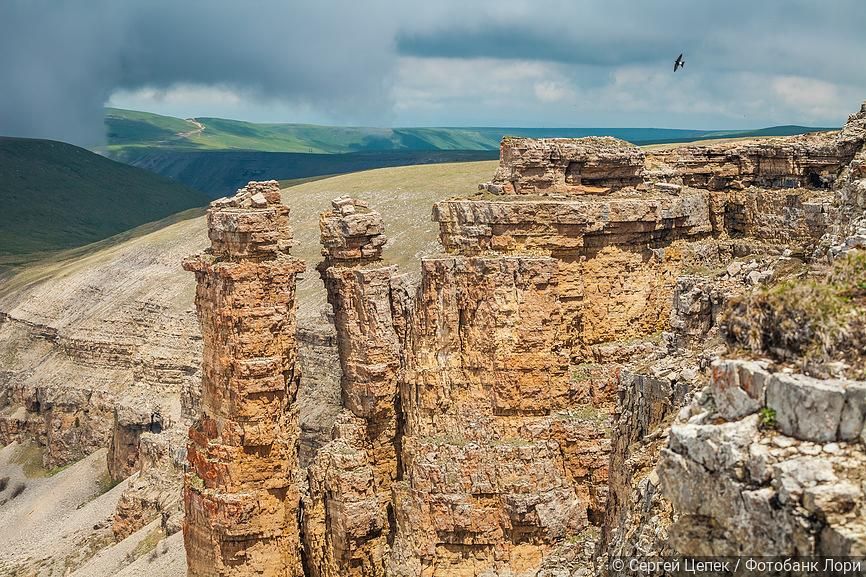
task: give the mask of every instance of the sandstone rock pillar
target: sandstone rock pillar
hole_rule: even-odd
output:
[[[337,341],[343,375],[341,381],[343,407],[365,422],[366,435],[370,441],[377,491],[390,492],[390,483],[396,475],[397,463],[394,441],[396,434],[397,373],[399,366],[399,342],[394,327],[391,303],[391,281],[398,271],[395,265],[382,265],[381,252],[386,240],[382,218],[379,213],[368,209],[362,200],[339,199],[334,202],[334,210],[322,214],[320,225],[325,269],[323,273],[329,300],[334,310]]]
[[[324,577],[383,575],[388,536],[388,513],[391,485],[397,474],[397,378],[399,366],[399,343],[394,327],[391,302],[391,282],[397,267],[381,265],[381,251],[386,239],[381,215],[368,209],[362,201],[341,197],[333,202],[333,210],[322,213],[320,223],[324,260],[319,266],[333,310],[342,375],[341,381],[343,412],[338,418],[333,433],[334,439],[319,452],[309,470],[309,496],[304,526],[309,569],[312,575]]]
[[[233,197],[212,202],[207,218],[211,248],[184,261],[184,268],[197,274],[196,302],[203,335],[202,413],[191,429],[188,456],[190,467],[184,482],[185,521],[184,534],[189,576],[248,576],[296,577],[302,575],[298,525],[299,503],[297,444],[299,432],[295,402],[300,376],[296,361],[295,276],[305,269],[303,262],[290,256],[291,236],[287,207],[281,203],[277,182],[250,183]]]

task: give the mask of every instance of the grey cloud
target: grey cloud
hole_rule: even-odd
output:
[[[100,138],[102,127],[92,120],[100,117],[102,105],[112,87],[101,78],[106,73],[111,73],[111,55],[117,43],[116,30],[107,25],[106,13],[100,9],[106,2],[93,1],[93,13],[82,16],[78,7],[70,2],[56,2],[12,0],[3,3],[0,12],[0,134],[65,138],[80,141]]]
[[[866,4],[860,0],[809,1],[805,0],[728,0],[724,2],[697,2],[690,0],[631,1],[627,0],[595,0],[534,2],[527,0],[492,2],[485,0],[469,4],[463,10],[441,11],[434,20],[410,23],[398,33],[397,46],[401,53],[413,56],[459,58],[466,56],[550,61],[575,65],[616,66],[666,63],[684,50],[692,69],[702,67],[705,72],[771,72],[775,74],[805,74],[825,80],[866,82],[866,67],[854,64],[866,55],[866,35],[862,34],[866,17]]]
[[[420,118],[392,101],[401,58],[464,60],[475,58],[552,63],[576,95],[610,94],[602,88],[612,82],[616,71],[631,66],[667,71],[673,56],[686,52],[687,72],[676,77],[670,89],[687,91],[677,98],[710,99],[730,109],[763,103],[762,97],[733,82],[740,77],[804,76],[833,84],[841,94],[866,93],[866,34],[866,3],[861,0],[728,0],[722,3],[679,0],[363,0],[0,0],[0,134],[38,136],[94,145],[102,136],[102,105],[118,89],[169,88],[180,83],[226,86],[257,102],[286,102],[310,107],[336,122],[382,124],[395,117],[404,124]],[[538,122],[570,123],[567,113],[530,100],[486,104],[500,109],[482,109],[475,96],[462,103],[450,95],[439,119],[427,117],[431,123],[477,123],[479,117],[509,119],[514,110]],[[594,123],[626,113],[614,103],[579,122]],[[670,110],[643,111],[643,123],[670,125]],[[681,121],[723,125],[728,117],[708,113]],[[443,95],[434,83],[424,84],[425,102],[434,102]],[[797,122],[795,107],[776,114]],[[649,103],[665,102],[664,95],[647,95]],[[819,120],[836,121],[846,110]],[[529,84],[516,92],[531,97]]]
[[[650,37],[645,34],[620,38],[614,33],[603,39],[581,36],[559,36],[548,31],[529,28],[516,23],[499,23],[475,29],[451,28],[430,33],[400,33],[397,38],[397,46],[402,54],[423,57],[469,58],[474,57],[531,60],[542,60],[575,64],[603,66],[644,63],[670,59],[670,54],[678,49],[680,44],[672,38]]]
[[[278,0],[185,0],[181,2],[174,0],[4,0],[0,6],[0,134],[46,137],[86,144],[98,143],[102,136],[102,106],[114,90],[144,87],[165,88],[181,82],[229,86],[256,97],[311,104],[340,118],[376,118],[389,113],[387,80],[396,57],[392,45],[391,14],[384,3],[377,0],[361,2],[332,0],[290,3]]]

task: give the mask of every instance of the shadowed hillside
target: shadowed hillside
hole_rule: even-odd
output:
[[[97,241],[148,222],[157,220],[181,211],[206,204],[207,199],[197,191],[147,171],[110,160],[81,148],[56,141],[10,138],[0,138],[0,223],[0,264],[32,260],[41,253],[72,248]]]

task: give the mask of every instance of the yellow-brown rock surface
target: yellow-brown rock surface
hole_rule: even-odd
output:
[[[437,576],[538,576],[590,569],[593,544],[602,528],[599,554],[690,552],[706,500],[688,496],[688,478],[700,472],[690,460],[713,459],[713,443],[694,432],[736,432],[739,451],[757,434],[757,416],[732,427],[708,422],[696,405],[681,414],[678,407],[707,381],[708,359],[718,348],[719,311],[728,295],[769,281],[775,267],[791,267],[792,250],[807,251],[832,229],[837,208],[830,187],[857,186],[858,161],[866,136],[862,112],[837,133],[647,153],[617,139],[504,140],[499,171],[475,196],[439,202],[433,212],[445,254],[422,258],[417,282],[381,260],[387,245],[381,216],[356,199],[340,198],[319,219],[324,261],[318,266],[331,306],[341,369],[341,406],[328,442],[312,456],[304,485],[298,470],[293,282],[302,265],[288,256],[288,214],[257,188],[211,208],[212,251],[187,264],[200,280],[197,301],[205,335],[202,416],[191,433],[185,500],[187,549],[192,575]],[[783,417],[795,409],[779,379],[773,394]],[[714,552],[729,552],[739,541],[716,535]],[[676,524],[680,534],[666,534],[676,507],[687,514]],[[759,250],[768,255],[744,264],[736,259]],[[856,382],[849,397],[860,399]]]
[[[562,308],[559,297],[557,260],[544,256],[458,257],[422,260],[422,282],[408,320],[409,334],[404,355],[405,375],[401,390],[405,420],[402,442],[402,479],[395,487],[396,535],[392,564],[395,575],[535,574],[545,556],[569,534],[576,534],[588,524],[587,511],[591,506],[590,479],[600,480],[606,476],[606,454],[598,427],[605,414],[581,396],[583,388],[570,376],[568,353],[563,346]]]
[[[291,240],[287,207],[281,203],[277,183],[252,184],[230,199],[215,201],[207,214],[212,248],[184,262],[184,267],[197,275],[196,303],[203,332],[202,414],[191,429],[188,456],[191,467],[184,484],[185,515],[184,534],[190,576],[226,576],[259,575],[287,577],[302,575],[297,515],[299,507],[297,393],[300,374],[296,365],[295,276],[304,270],[304,263],[287,255]]]
[[[498,194],[561,195],[572,196],[601,193],[641,183],[644,166],[644,152],[633,144],[610,137],[590,137],[577,139],[557,138],[543,138],[539,139],[504,137],[500,147],[500,165],[492,181],[482,185],[482,189]]]
[[[381,250],[386,242],[381,214],[368,209],[363,201],[339,197],[333,201],[333,210],[322,213],[320,225],[323,261],[319,266],[334,313],[334,323],[342,373],[341,384],[343,413],[339,416],[333,432],[334,439],[320,450],[309,469],[309,498],[305,500],[304,533],[310,574],[317,576],[383,575],[388,539],[388,510],[391,499],[391,487],[398,470],[397,439],[399,344],[392,317],[391,280],[397,268],[381,264]]]

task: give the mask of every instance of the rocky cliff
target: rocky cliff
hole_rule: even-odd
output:
[[[358,575],[564,575],[608,572],[608,559],[626,555],[768,555],[861,554],[866,543],[862,520],[864,386],[862,371],[864,256],[860,250],[866,105],[840,132],[649,152],[613,139],[504,139],[495,178],[474,193],[436,203],[433,210],[443,253],[421,258],[419,278],[388,264],[383,218],[362,200],[340,197],[319,218],[323,259],[318,267],[331,307],[341,370],[341,408],[326,444],[311,456],[303,498],[297,499],[298,478],[279,503],[269,494],[234,518],[243,528],[263,517],[262,503],[279,516],[240,535],[200,527],[228,526],[230,508],[187,505],[188,562],[193,574],[250,575]],[[284,467],[298,460],[298,434],[289,398],[283,411],[245,415],[271,434],[260,446],[238,438],[242,452],[224,450],[206,406],[194,429],[190,452],[193,469],[210,475],[204,486],[229,499],[248,499],[262,491],[264,479],[245,487],[232,471],[251,463],[262,471],[277,466],[276,480],[290,479]],[[242,332],[248,299],[223,303],[201,296],[211,273],[195,266],[200,279],[199,310],[205,332],[204,395],[248,395],[231,377],[249,358],[218,335],[250,342],[268,340],[261,325]],[[291,324],[291,281],[257,277],[257,304],[281,298],[280,318],[268,322]],[[236,198],[213,206],[212,215],[229,209],[237,222],[247,222],[263,210]],[[296,372],[274,371],[264,362],[259,377],[284,381]],[[211,220],[211,240],[222,237],[221,223]],[[241,426],[240,414],[224,414],[232,429]],[[209,341],[221,357],[218,365],[208,353]],[[200,459],[205,444],[215,457]],[[187,496],[196,490],[188,475]]]
[[[128,478],[103,497],[112,501],[100,523],[112,538],[103,545],[119,556],[118,564],[154,526],[166,535],[180,530],[184,516],[181,492],[189,427],[201,407],[202,338],[193,302],[196,289],[194,276],[180,268],[182,257],[205,249],[208,242],[205,216],[161,225],[29,267],[0,281],[0,442],[33,443],[28,450],[44,475],[68,470],[83,457],[97,454],[105,470],[95,472],[97,493]],[[313,265],[319,254],[319,214],[337,193],[372,189],[397,242],[389,249],[392,261],[406,265],[435,245],[435,229],[415,210],[472,185],[494,170],[494,163],[478,163],[400,168],[336,177],[280,191],[283,198],[302,197],[305,201],[291,210],[297,255]],[[298,279],[296,300],[298,307],[298,359],[303,373],[297,399],[300,429],[299,464],[306,467],[319,447],[329,440],[340,405],[340,366],[332,318],[322,314],[327,292],[315,272]],[[59,555],[52,570],[50,548],[19,567],[36,575],[50,575],[77,567]],[[24,558],[13,540],[0,542],[0,565],[9,557]],[[79,565],[101,550],[87,545],[75,554]],[[0,498],[0,517],[5,513],[13,484]],[[41,534],[53,535],[68,525],[56,523]],[[170,538],[182,554],[180,535]],[[26,481],[33,492],[41,480]]]
[[[191,467],[184,481],[184,534],[189,563],[189,575],[301,575],[297,514],[299,510],[298,445],[300,431],[296,397],[301,376],[297,363],[295,277],[305,269],[301,260],[289,256],[292,236],[288,221],[288,208],[281,203],[278,183],[250,184],[230,199],[213,203],[207,215],[211,248],[184,263],[184,269],[195,272],[197,284],[196,302],[203,333],[203,369],[201,413],[191,432],[188,454]]]
[[[682,554],[863,554],[864,301],[866,229],[866,105],[838,132],[647,151],[613,139],[505,139],[494,179],[472,190],[494,167],[425,172],[425,182],[406,188],[407,172],[374,191],[368,177],[343,186],[344,176],[281,198],[293,209],[288,217],[270,184],[251,184],[238,197],[212,206],[210,220],[194,219],[63,262],[34,266],[0,286],[0,442],[35,440],[49,471],[96,454],[118,486],[104,531],[118,541],[154,526],[168,534],[185,525],[191,575],[562,575],[604,573],[616,556]],[[432,203],[434,226],[397,215],[427,211]],[[20,569],[52,575],[50,563],[21,562]],[[183,255],[204,254],[187,262],[195,274],[179,270]],[[77,551],[74,569],[97,550]]]
[[[863,455],[862,399],[863,373],[861,320],[866,312],[859,286],[866,278],[856,221],[863,215],[856,192],[863,184],[858,158],[863,155],[866,106],[837,133],[774,141],[765,158],[752,146],[687,149],[663,153],[665,163],[689,159],[685,182],[712,171],[696,167],[694,157],[738,158],[736,172],[729,165],[722,178],[699,178],[726,195],[722,213],[728,229],[717,241],[732,250],[722,267],[692,271],[678,279],[663,356],[646,359],[620,386],[620,410],[611,465],[618,473],[610,479],[613,501],[598,550],[602,571],[613,556],[716,555],[841,556],[863,554],[864,538],[860,472]],[[809,172],[820,164],[820,178]]]

